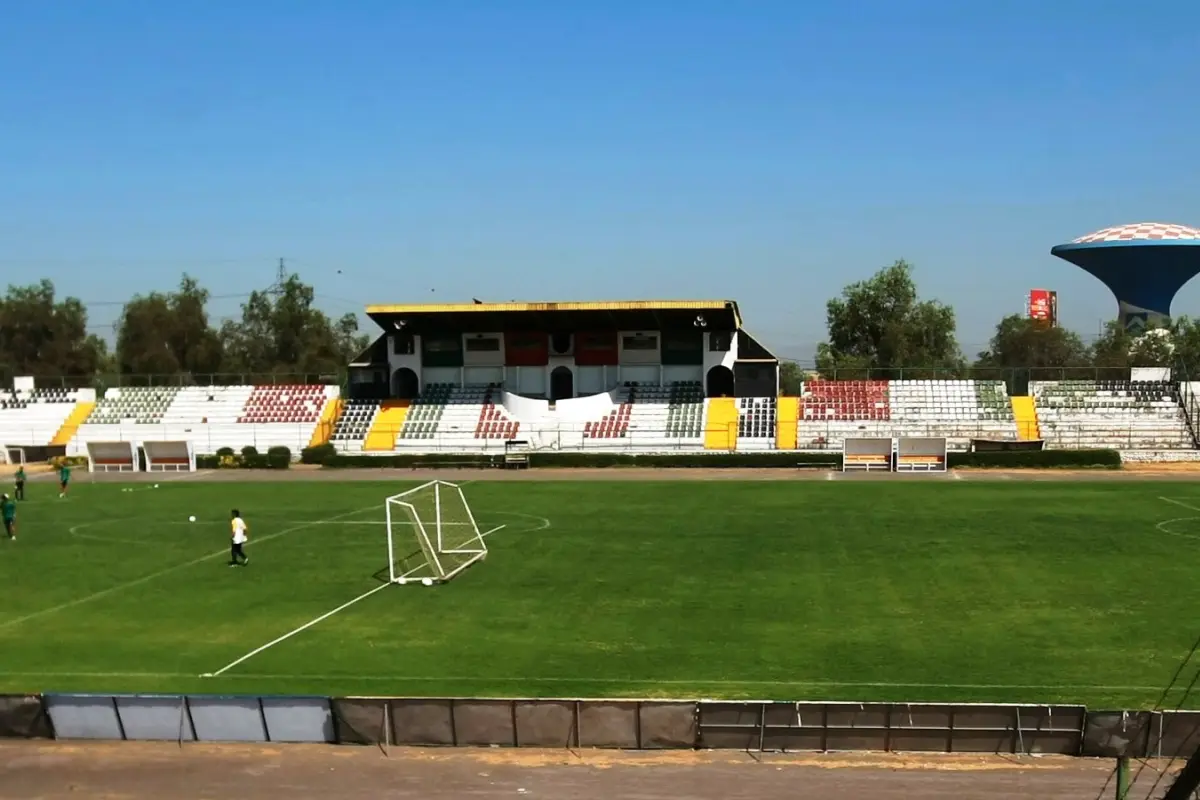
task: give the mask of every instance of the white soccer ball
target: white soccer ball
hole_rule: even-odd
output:
[[[422,585],[427,587],[432,586],[434,582],[431,578],[423,578],[422,581]]]
[[[397,584],[400,585],[404,585],[407,583],[407,579],[403,577],[401,577],[396,579]]]
[[[189,516],[188,521],[193,523],[196,522],[196,518],[193,514],[193,516]]]
[[[152,487],[156,489],[159,488],[159,484],[155,483]]]

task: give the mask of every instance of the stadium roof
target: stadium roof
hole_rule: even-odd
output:
[[[484,303],[372,305],[365,309],[366,314],[384,329],[400,326],[412,333],[435,332],[482,332],[516,330],[537,330],[570,332],[589,329],[652,330],[694,326],[698,317],[703,317],[707,330],[739,330],[742,323],[737,303],[729,300],[667,300],[659,301]]]

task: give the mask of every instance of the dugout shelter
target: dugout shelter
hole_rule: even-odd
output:
[[[737,303],[729,300],[678,300],[664,301],[423,304],[367,306],[366,313],[383,331],[349,366],[349,399],[410,400],[444,387],[499,386],[516,395],[554,401],[598,395],[622,386],[660,387],[693,383],[704,397],[775,397],[778,393],[778,359],[744,329]]]

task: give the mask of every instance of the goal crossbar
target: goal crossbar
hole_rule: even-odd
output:
[[[387,543],[390,581],[401,585],[416,581],[439,583],[447,582],[475,563],[487,557],[487,546],[460,486],[446,481],[434,480],[386,499]],[[413,539],[419,550],[419,564],[409,566],[416,552],[404,553],[397,546]]]

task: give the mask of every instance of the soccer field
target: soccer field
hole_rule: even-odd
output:
[[[19,512],[20,540],[0,543],[0,691],[294,693],[446,696],[673,697],[1084,703],[1094,706],[1150,706],[1199,632],[1195,570],[1200,542],[1200,489],[1187,484],[1023,482],[475,482],[465,493],[492,552],[445,587],[389,586],[213,676],[234,661],[379,586],[387,568],[383,499],[412,484],[309,482],[91,484],[83,480],[60,502],[50,484],[35,482]],[[229,509],[239,507],[251,527],[248,568],[227,568]]]

